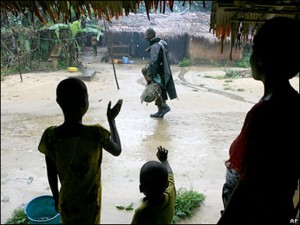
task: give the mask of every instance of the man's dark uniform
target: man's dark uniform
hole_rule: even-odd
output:
[[[162,89],[161,95],[155,102],[158,108],[158,112],[149,116],[153,117],[157,117],[162,118],[166,113],[170,111],[170,107],[166,104],[166,100],[168,100],[168,96],[171,100],[177,98],[177,94],[170,66],[168,55],[167,44],[165,41],[158,37],[155,37],[150,40],[150,46],[147,50],[150,54],[150,63],[147,72],[146,76],[151,77],[152,82],[158,83]],[[147,33],[148,29],[146,32]]]

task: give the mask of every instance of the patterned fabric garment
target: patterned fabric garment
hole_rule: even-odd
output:
[[[144,199],[140,207],[135,210],[135,213],[133,217],[132,224],[172,224],[173,217],[174,215],[174,211],[176,196],[176,191],[175,187],[173,174],[169,174],[169,178],[168,179],[169,185],[166,189],[164,193],[164,201],[154,205],[150,204],[149,203],[146,199]]]
[[[59,196],[59,206],[58,206],[61,216],[61,223],[66,224],[100,224],[101,200],[101,172],[102,150],[102,146],[107,145],[111,133],[100,125],[84,125],[80,133],[75,136],[64,138],[59,138],[56,133],[56,127],[53,126],[46,129],[42,136],[39,146],[39,151],[50,157],[56,165],[57,170],[61,186]]]
[[[257,178],[262,176],[262,180],[265,181],[264,176],[274,174],[277,170],[277,177],[280,173],[286,178],[285,174],[290,174],[289,170],[293,170],[291,166],[299,163],[299,152],[297,146],[299,146],[298,135],[296,131],[299,126],[299,104],[300,96],[295,90],[284,93],[278,94],[271,99],[266,101],[261,101],[254,105],[252,109],[248,112],[241,132],[231,145],[229,152],[231,157],[225,163],[228,169],[233,169],[240,173],[242,180],[247,179]]]

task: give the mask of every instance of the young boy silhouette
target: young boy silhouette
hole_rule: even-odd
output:
[[[91,125],[84,125],[81,120],[89,108],[88,94],[86,86],[81,80],[74,78],[67,78],[59,83],[56,90],[57,98],[56,100],[63,112],[64,116],[64,121],[61,125],[48,127],[44,132],[38,147],[39,151],[45,155],[47,170],[48,181],[55,201],[56,210],[61,213],[61,224],[100,224],[101,200],[101,172],[102,150],[103,148],[114,156],[119,156],[122,150],[121,144],[115,122],[115,118],[119,114],[122,104],[122,100],[119,100],[113,108],[111,108],[111,102],[108,103],[107,113],[107,117],[110,128],[110,132],[99,124]],[[58,179],[62,187],[58,188]]]
[[[158,148],[157,156],[160,162],[154,161],[149,161],[143,165],[140,171],[140,192],[144,193],[145,197],[142,202],[141,206],[135,210],[135,213],[132,220],[132,224],[171,224],[173,219],[174,213],[174,209],[176,197],[176,191],[174,183],[174,179],[172,170],[167,160],[168,150],[160,146]]]

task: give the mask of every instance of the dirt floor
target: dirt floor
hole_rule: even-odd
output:
[[[117,88],[112,65],[108,63],[103,63],[99,58],[87,55],[84,62],[87,69],[97,72],[91,81],[85,81],[89,91],[90,107],[84,119],[86,124],[99,123],[108,128],[106,117],[106,108],[109,101],[116,103],[118,99],[123,99],[123,107],[116,121],[123,147],[123,152],[118,158],[104,152],[102,168],[102,174],[103,194],[101,223],[111,224],[127,224],[131,222],[133,211],[117,210],[115,204],[127,206],[132,202],[134,208],[138,207],[143,196],[139,191],[139,170],[146,161],[156,159],[157,146],[161,145],[169,150],[169,160],[174,172],[176,188],[183,188],[192,189],[203,193],[207,196],[204,204],[197,210],[192,218],[181,222],[187,224],[213,224],[218,221],[222,207],[221,193],[225,172],[224,162],[228,157],[228,150],[231,143],[238,134],[240,130],[247,112],[259,99],[263,91],[261,82],[255,81],[251,78],[227,79],[213,79],[225,74],[224,68],[207,66],[194,66],[186,68],[171,66],[178,94],[178,99],[166,102],[171,106],[171,111],[162,119],[156,119],[150,118],[149,114],[157,111],[153,103],[147,104],[140,102],[140,96],[146,84],[140,72],[145,62],[136,62],[132,64],[115,64],[119,88]],[[58,83],[69,76],[77,76],[81,73],[70,73],[66,71],[23,74],[23,83],[18,75],[7,76],[1,83],[1,224],[5,223],[14,209],[36,197],[42,195],[51,194],[47,180],[44,156],[36,149],[43,131],[50,125],[57,125],[63,122],[61,110],[55,101],[55,90]],[[299,92],[299,77],[290,80],[292,84]]]

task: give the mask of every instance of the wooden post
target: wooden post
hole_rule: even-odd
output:
[[[56,57],[52,57],[52,61],[53,69],[55,72],[57,70],[58,60],[58,58]]]
[[[59,55],[61,51],[62,47],[61,45],[56,44],[52,49],[50,57],[52,61],[52,66],[54,71],[56,71],[57,70],[58,60]]]
[[[113,57],[111,49],[111,45],[110,38],[107,37],[108,35],[106,24],[105,19],[103,16],[102,18],[104,22],[105,31],[106,35],[106,42],[108,45],[108,52],[111,58],[112,63],[114,72],[115,79],[117,86],[118,90],[119,88],[119,86],[116,74],[115,66],[114,64]]]
[[[12,29],[13,33],[13,35],[15,42],[16,49],[17,53],[18,63],[19,70],[21,81],[22,83],[23,81],[21,70],[21,65],[19,53],[18,43],[17,42],[15,33],[14,29]]]

